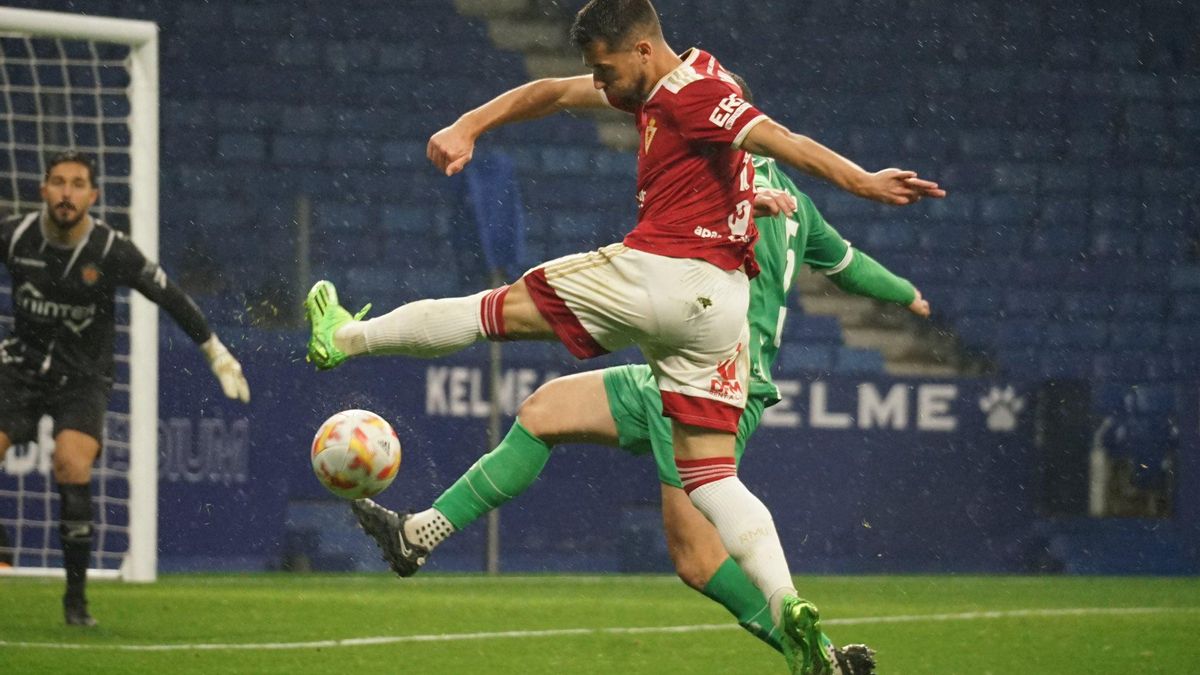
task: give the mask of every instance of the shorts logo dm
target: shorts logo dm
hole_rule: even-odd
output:
[[[739,343],[733,356],[717,365],[716,369],[717,373],[710,383],[710,393],[722,399],[736,401],[743,399],[743,388],[737,377],[737,362],[741,355],[743,346]]]

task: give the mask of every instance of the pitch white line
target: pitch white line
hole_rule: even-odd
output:
[[[381,645],[401,643],[438,642],[597,635],[669,634],[741,629],[735,623],[634,627],[586,628],[387,636],[299,642],[110,645],[94,644],[25,642],[0,640],[0,647],[139,652],[202,651],[290,650]],[[1017,610],[826,619],[821,622],[828,626],[847,626],[877,624],[984,620],[1014,618],[1145,614],[1200,613],[1200,607],[1139,607],[1135,608],[1078,608]]]

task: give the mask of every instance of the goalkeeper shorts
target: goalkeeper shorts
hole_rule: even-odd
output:
[[[17,444],[37,440],[38,423],[43,415],[49,415],[54,421],[53,436],[66,429],[78,431],[101,441],[104,436],[104,423],[111,387],[107,380],[85,376],[61,378],[49,381],[14,367],[0,365],[0,431],[6,434],[12,443]]]

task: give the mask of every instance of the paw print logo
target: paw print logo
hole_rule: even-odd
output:
[[[980,398],[980,408],[987,416],[986,424],[989,430],[995,432],[1011,432],[1016,428],[1018,416],[1025,406],[1025,400],[1018,396],[1011,385],[1003,388],[992,387],[986,396]]]

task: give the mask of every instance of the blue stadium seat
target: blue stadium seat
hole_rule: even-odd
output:
[[[1200,350],[1194,347],[1187,350],[1182,350],[1174,349],[1169,352],[1171,373],[1176,379],[1181,379],[1194,380],[1196,372],[1200,372]]]
[[[1000,322],[994,335],[990,338],[989,343],[1001,349],[1007,349],[1036,347],[1042,344],[1046,340],[1043,321],[1032,319],[1007,319]]]
[[[1093,321],[1087,321],[1075,323],[1067,323],[1055,321],[1050,323],[1043,328],[1046,344],[1052,347],[1088,350],[1096,350],[1104,347],[1108,337],[1108,326],[1102,323]]]
[[[1200,265],[1191,265],[1187,266],[1178,266],[1171,270],[1170,279],[1170,288],[1174,291],[1200,291]]]
[[[785,373],[818,372],[826,373],[832,371],[835,361],[835,353],[838,348],[826,345],[794,345],[781,351],[775,365],[780,371]]]
[[[1138,246],[1138,236],[1136,232],[1126,229],[1099,229],[1092,232],[1090,236],[1090,245],[1088,251],[1092,256],[1103,258],[1131,258],[1137,254]]]
[[[1100,318],[1106,317],[1113,312],[1113,302],[1110,294],[1098,292],[1074,291],[1063,293],[1060,298],[1062,315],[1065,320],[1078,320]]]
[[[1088,249],[1088,236],[1086,230],[1069,225],[1070,229],[1056,226],[1051,228],[1035,230],[1029,242],[1029,250],[1035,255],[1049,257],[1074,256]]]
[[[861,228],[865,230],[862,235],[862,243],[865,250],[874,251],[886,251],[911,249],[916,240],[915,228],[909,223],[898,221],[881,223],[870,223]]]
[[[323,136],[305,136],[293,134],[274,136],[271,146],[271,158],[273,162],[285,166],[316,166],[325,164],[326,153],[325,151],[326,141]]]
[[[414,206],[403,204],[388,204],[383,206],[379,223],[383,230],[404,233],[414,235],[424,234],[436,229],[438,217],[434,209],[426,207]]]
[[[1009,255],[1013,252],[1026,250],[1028,240],[1033,230],[1029,224],[1003,223],[984,223],[975,227],[976,233],[978,250],[980,255],[995,258]]]
[[[1107,351],[1096,355],[1090,376],[1098,380],[1135,381],[1151,381],[1170,380],[1174,375],[1173,364],[1171,359],[1158,352],[1132,351]]]
[[[957,251],[961,252],[969,250],[974,242],[974,234],[969,227],[958,223],[947,225],[939,225],[929,224],[919,229],[917,234],[920,245],[922,249],[933,252],[942,251]]]
[[[377,159],[378,144],[370,139],[341,136],[325,141],[324,155],[328,164],[336,166],[357,167],[371,166]]]
[[[999,288],[1011,285],[1014,274],[1019,277],[1023,264],[1007,256],[997,255],[985,256],[981,255],[973,259],[960,261],[962,267],[958,280],[963,286],[980,287],[995,287]]]
[[[980,218],[987,224],[1001,223],[1024,224],[1032,221],[1035,215],[1035,202],[1027,197],[1009,196],[988,196],[981,199],[980,204]]]
[[[1030,361],[1021,362],[1031,364],[1028,368],[1036,368],[1036,376],[1047,379],[1065,379],[1084,378],[1090,375],[1092,368],[1092,356],[1090,352],[1083,352],[1072,350],[1053,350],[1051,351],[1038,351]],[[1016,364],[1011,364],[1016,368],[1021,368]]]
[[[1200,320],[1200,292],[1190,292],[1188,293],[1176,293],[1172,294],[1170,301],[1171,308],[1170,315],[1172,319],[1181,319],[1189,321]]]
[[[1039,171],[1039,185],[1041,190],[1048,194],[1085,194],[1090,189],[1092,169],[1086,165],[1052,164],[1042,166]]]
[[[1127,293],[1119,294],[1114,304],[1116,315],[1123,318],[1151,320],[1160,320],[1164,318],[1167,312],[1167,297],[1161,294],[1139,293]]]
[[[1165,344],[1168,348],[1177,352],[1200,352],[1200,321],[1182,322],[1171,321],[1166,325],[1164,337]]]
[[[1019,131],[1012,134],[1010,141],[1011,150],[1009,155],[1016,160],[1026,162],[1047,162],[1054,161],[1061,157],[1065,148],[1065,143],[1060,137],[1053,135],[1048,135],[1040,131]]]
[[[884,372],[885,361],[881,353],[875,350],[855,348],[845,346],[837,348],[836,365],[835,371],[843,373],[880,373]]]
[[[1173,389],[1170,385],[1156,384],[1154,385],[1140,385],[1131,388],[1133,403],[1132,407],[1135,412],[1147,414],[1168,414],[1173,412],[1175,407],[1175,397]]]
[[[1112,349],[1119,350],[1150,350],[1158,348],[1163,340],[1163,328],[1161,324],[1148,322],[1144,320],[1136,319],[1124,322],[1114,322],[1109,329],[1109,344]]]
[[[375,223],[373,215],[369,208],[361,204],[330,202],[317,202],[314,208],[314,227],[320,231],[337,231],[364,232]]]
[[[958,337],[965,345],[977,349],[982,349],[988,347],[995,336],[1001,321],[990,317],[964,317],[954,321],[953,328]]]
[[[1129,228],[1139,221],[1140,215],[1139,204],[1124,197],[1115,197],[1107,195],[1094,199],[1092,203],[1092,221],[1108,226]]]
[[[1010,289],[1004,293],[1002,300],[1002,308],[1006,317],[1038,317],[1045,318],[1058,314],[1060,303],[1059,293],[1051,290],[1017,289]]]
[[[839,320],[835,317],[828,316],[808,315],[794,309],[786,315],[783,329],[782,338],[785,342],[808,345],[829,345],[838,346],[842,344],[842,332]]]
[[[955,287],[946,289],[943,293],[939,311],[944,311],[949,315],[955,317],[980,316],[999,317],[1004,307],[1004,300],[1007,293],[1000,288],[986,287]],[[931,296],[930,300],[932,304],[936,299]]]
[[[217,158],[225,161],[242,162],[260,162],[266,158],[267,152],[267,141],[263,135],[249,132],[229,132],[219,134],[217,141]]]
[[[1083,227],[1088,223],[1090,210],[1086,199],[1081,197],[1060,197],[1052,200],[1047,200],[1043,202],[1039,210],[1038,221],[1041,230],[1070,229],[1074,230]]]
[[[614,238],[614,225],[610,214],[591,211],[562,211],[552,214],[551,219],[552,224],[551,231],[552,235],[562,241],[572,242],[589,247],[598,246]]]
[[[992,170],[992,187],[999,191],[1035,194],[1039,183],[1039,172],[1036,165],[1027,163],[1003,162],[996,164]],[[942,203],[958,201],[954,200],[941,200]]]

